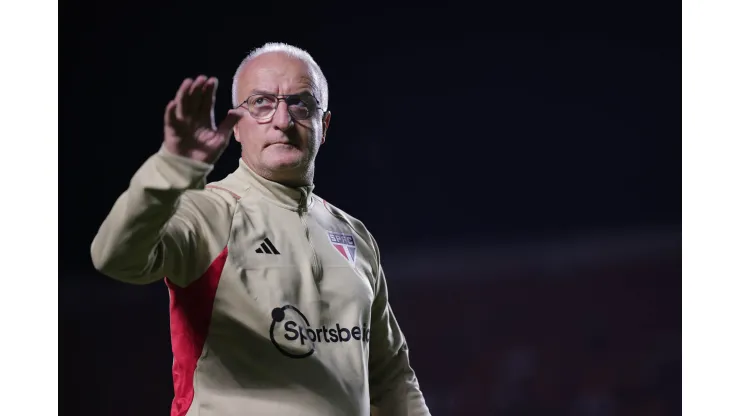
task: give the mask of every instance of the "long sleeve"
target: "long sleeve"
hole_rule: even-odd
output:
[[[370,396],[371,404],[376,408],[379,416],[419,416],[430,415],[416,377],[409,363],[409,351],[405,339],[390,307],[385,276],[381,266],[379,268],[375,300],[372,307],[369,372],[370,376]]]
[[[103,222],[91,245],[91,255],[94,266],[102,273],[117,280],[138,284],[150,283],[165,277],[180,286],[186,286],[199,277],[227,243],[232,208],[225,199],[203,190],[206,176],[213,166],[171,154],[162,148],[145,162],[134,175],[127,190],[119,197]]]

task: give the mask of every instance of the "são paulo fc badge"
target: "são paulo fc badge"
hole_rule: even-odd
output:
[[[353,266],[355,265],[356,255],[356,244],[353,236],[351,235],[331,231],[327,231],[328,237],[331,243],[340,254]]]

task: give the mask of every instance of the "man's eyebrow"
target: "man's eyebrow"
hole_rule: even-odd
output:
[[[250,91],[249,95],[261,94],[262,95],[274,95],[274,93],[272,92],[266,91],[264,90],[254,89]]]
[[[299,96],[307,94],[314,96],[314,92],[309,88],[305,88],[298,91],[292,94],[284,94],[287,95],[297,95]],[[277,95],[273,92],[258,89],[254,89],[250,91],[249,95],[253,95],[257,94],[264,95]]]

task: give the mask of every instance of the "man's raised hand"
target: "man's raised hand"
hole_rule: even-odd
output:
[[[227,146],[231,136],[232,130],[243,113],[238,110],[232,109],[218,126],[215,125],[214,114],[215,97],[218,84],[217,78],[211,78],[201,75],[194,80],[190,79],[185,79],[178,90],[175,98],[166,106],[164,121],[164,145],[167,150],[174,154],[210,164],[215,163]]]

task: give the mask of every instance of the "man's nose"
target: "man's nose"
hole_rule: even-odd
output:
[[[292,126],[293,122],[292,117],[289,112],[287,103],[283,100],[279,101],[277,106],[276,111],[273,117],[273,123],[276,128],[282,130],[287,130]]]

